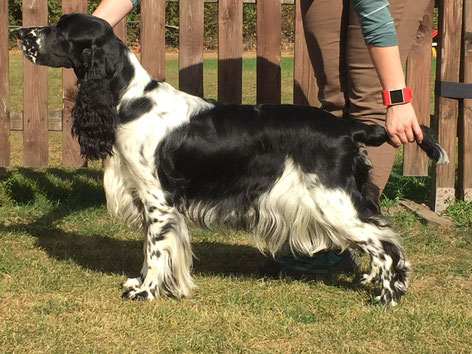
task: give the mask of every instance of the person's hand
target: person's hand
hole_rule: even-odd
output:
[[[386,122],[385,126],[391,142],[391,145],[398,147],[402,144],[410,143],[416,141],[420,144],[424,138],[413,107],[411,103],[407,103],[405,104],[389,106],[386,113]]]

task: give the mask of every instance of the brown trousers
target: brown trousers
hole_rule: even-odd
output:
[[[386,109],[382,102],[381,92],[382,88],[376,72],[369,55],[356,15],[349,7],[349,0],[301,0],[301,4],[304,28],[310,57],[314,69],[319,91],[318,97],[322,108],[329,111],[339,117],[349,115],[359,120],[370,124],[374,123],[385,125],[385,117]],[[396,28],[400,53],[404,65],[413,40],[430,0],[417,0],[413,2],[408,0],[390,0],[390,9]],[[383,191],[392,169],[395,154],[395,150],[390,144],[385,144],[379,147],[367,147],[368,153],[373,165],[372,176],[373,182]]]

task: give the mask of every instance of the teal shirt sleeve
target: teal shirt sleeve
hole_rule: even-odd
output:
[[[351,6],[358,17],[366,44],[372,44],[378,46],[393,46],[398,44],[396,32],[393,20],[389,10],[389,2],[386,0],[351,0]]]
[[[133,5],[133,7],[135,7],[142,1],[140,0],[131,0],[131,1]]]

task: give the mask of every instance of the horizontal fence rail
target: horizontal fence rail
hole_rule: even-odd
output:
[[[281,103],[281,5],[295,5],[295,28],[293,86],[293,100],[294,104],[317,105],[317,88],[312,66],[309,59],[303,28],[300,0],[143,0],[141,4],[141,15],[140,60],[147,71],[156,79],[165,79],[165,2],[179,2],[179,85],[179,89],[203,97],[203,69],[204,3],[218,3],[218,69],[217,88],[219,101],[230,103],[242,103],[243,3],[252,3],[256,7],[257,17],[256,36],[257,69],[256,82],[256,99],[258,103]],[[67,166],[82,166],[86,163],[80,156],[77,141],[70,134],[72,122],[71,113],[77,90],[75,83],[76,79],[71,69],[64,69],[62,75],[63,107],[61,111],[47,111],[47,69],[24,60],[23,66],[24,76],[23,83],[24,93],[23,112],[10,112],[9,92],[8,45],[8,5],[4,0],[0,6],[0,166],[10,166],[10,131],[23,131],[23,158],[25,167],[43,167],[48,165],[48,131],[62,131],[62,165]],[[435,113],[431,122],[439,134],[439,140],[449,154],[451,164],[435,168],[432,197],[436,210],[445,209],[449,199],[458,193],[461,198],[472,201],[472,100],[441,97],[435,94]],[[472,82],[471,43],[472,0],[451,0],[438,2],[439,24],[437,70],[437,81]],[[407,80],[414,93],[414,106],[421,123],[430,125],[430,89],[431,53],[434,0],[431,4],[424,16],[408,59],[407,70]],[[403,170],[404,175],[428,175],[428,159],[414,144],[405,146]],[[42,25],[47,23],[47,0],[23,0],[23,25]],[[87,0],[62,0],[62,12],[87,12]],[[455,177],[456,139],[458,135],[459,141],[458,191],[455,188]],[[115,32],[122,40],[126,39],[126,19],[115,26]]]

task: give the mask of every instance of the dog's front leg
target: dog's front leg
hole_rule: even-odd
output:
[[[129,299],[144,300],[151,300],[163,295],[178,297],[187,296],[190,288],[194,286],[190,273],[192,261],[192,255],[187,226],[182,215],[173,207],[155,198],[144,201],[144,220],[145,224],[144,261],[140,277],[129,279],[122,284],[125,290],[122,296]]]

